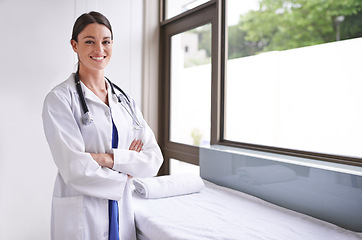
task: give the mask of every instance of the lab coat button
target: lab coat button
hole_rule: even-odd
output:
[[[111,114],[109,113],[111,112],[107,111],[105,112],[106,116],[109,116]]]
[[[106,237],[108,236],[108,232],[104,232],[103,236]]]

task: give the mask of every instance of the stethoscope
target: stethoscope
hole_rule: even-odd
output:
[[[136,124],[137,125],[133,127],[138,130],[143,128],[142,124],[141,124],[136,115],[129,98],[128,97],[122,89],[113,83],[106,77],[105,77],[108,82],[109,82],[111,89],[112,94],[116,96],[118,101],[124,108],[132,118]],[[79,77],[79,73],[77,71],[74,76],[75,81],[76,85],[76,89],[79,96],[83,111],[82,122],[85,126],[93,122],[93,118],[91,117],[90,112],[87,106],[83,92],[81,86]],[[122,100],[121,95],[123,95],[125,100],[126,104],[127,102],[128,108],[127,107]],[[114,88],[115,88],[122,94],[118,95],[116,94]]]

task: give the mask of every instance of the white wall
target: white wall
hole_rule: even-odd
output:
[[[142,22],[143,0],[137,0],[71,0],[0,0],[0,44],[1,48],[0,69],[0,99],[1,103],[0,132],[0,239],[32,239],[41,240],[50,238],[50,211],[52,190],[56,171],[43,131],[41,116],[42,102],[47,92],[54,86],[67,78],[75,68],[76,58],[71,49],[69,42],[74,21],[81,13],[97,10],[105,14],[111,21],[114,33],[114,47],[113,58],[106,72],[107,76],[128,92],[141,104],[142,36]]]

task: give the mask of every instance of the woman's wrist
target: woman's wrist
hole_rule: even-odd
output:
[[[108,168],[112,169],[114,164],[113,155],[114,154],[106,153],[90,153],[92,157],[99,165],[100,166],[104,167],[108,167]]]

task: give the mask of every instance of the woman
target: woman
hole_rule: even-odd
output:
[[[73,74],[65,81],[54,88],[45,98],[42,115],[45,134],[58,170],[53,194],[51,228],[52,239],[135,239],[135,229],[131,202],[130,181],[131,177],[147,177],[156,175],[162,163],[163,158],[152,131],[143,119],[141,112],[135,105],[134,100],[124,93],[115,91],[116,87],[111,84],[104,76],[104,70],[112,56],[113,35],[111,25],[105,16],[96,12],[90,12],[79,17],[74,24],[71,45],[79,60],[77,73]]]

